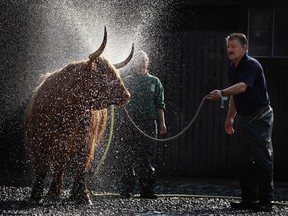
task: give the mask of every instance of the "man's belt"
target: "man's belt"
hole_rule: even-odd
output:
[[[272,109],[270,105],[268,105],[258,110],[255,115],[249,123],[250,123],[257,119],[261,119],[267,115]],[[251,116],[252,118],[252,115]]]

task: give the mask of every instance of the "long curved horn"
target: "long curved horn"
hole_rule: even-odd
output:
[[[134,53],[134,42],[132,45],[132,49],[129,55],[126,60],[125,60],[122,62],[115,64],[113,64],[117,70],[118,69],[121,68],[128,64],[129,61],[131,60]]]
[[[101,55],[105,48],[107,41],[107,36],[106,25],[104,28],[104,37],[101,45],[96,51],[89,55],[89,59],[92,61],[93,61],[98,57]]]

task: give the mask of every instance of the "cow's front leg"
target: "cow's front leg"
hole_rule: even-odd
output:
[[[43,202],[44,183],[45,178],[47,174],[47,169],[44,169],[40,167],[35,166],[35,181],[31,192],[30,201],[35,203],[38,204],[42,204]]]

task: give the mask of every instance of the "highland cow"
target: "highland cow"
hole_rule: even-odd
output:
[[[107,39],[106,27],[103,41],[99,49],[90,55],[88,61],[84,61],[74,62],[57,71],[43,75],[40,79],[38,85],[34,91],[30,103],[27,108],[25,124],[31,159],[34,168],[35,178],[31,193],[30,200],[37,203],[43,202],[44,184],[48,172],[52,172],[53,178],[47,196],[50,198],[60,198],[62,192],[64,188],[64,176],[67,163],[71,165],[74,174],[73,179],[73,187],[70,195],[70,199],[84,203],[92,204],[85,180],[85,175],[89,168],[94,157],[95,145],[100,141],[106,126],[108,108],[112,105],[120,106],[125,104],[129,101],[130,95],[125,87],[117,69],[124,66],[131,60],[134,50],[134,46],[132,46],[132,51],[126,60],[118,64],[111,64],[101,55],[106,45]]]

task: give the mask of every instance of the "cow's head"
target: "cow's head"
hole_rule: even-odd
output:
[[[93,79],[92,84],[89,88],[93,88],[93,106],[99,109],[108,107],[111,105],[116,105],[120,106],[125,104],[130,100],[130,95],[123,82],[120,76],[118,69],[125,66],[131,59],[133,55],[134,51],[134,44],[132,45],[132,49],[129,55],[126,60],[117,64],[112,65],[101,55],[105,48],[107,40],[107,32],[105,26],[104,36],[103,41],[100,47],[93,53],[89,56],[88,65],[89,75],[89,79]]]

